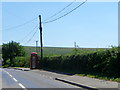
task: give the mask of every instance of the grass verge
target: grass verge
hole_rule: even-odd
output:
[[[110,77],[104,76],[106,75],[94,74],[95,75],[91,74],[75,74],[79,76],[84,76],[88,77],[93,78],[104,80],[112,81],[119,82],[120,84],[120,78]]]
[[[83,76],[84,78],[84,76],[88,77],[93,78],[104,80],[111,81],[119,82],[120,84],[120,78],[111,77],[105,76],[107,75],[98,74],[90,73],[92,74],[88,73],[84,73],[86,72],[80,73],[76,71],[72,71],[62,70],[55,70],[46,68],[42,69],[45,70],[55,72],[64,74],[71,75]]]

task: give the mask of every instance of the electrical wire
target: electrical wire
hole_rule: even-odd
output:
[[[21,38],[20,42],[27,38],[38,26],[37,24],[26,36],[22,39]]]
[[[73,4],[76,0],[75,0],[69,4],[61,10],[48,18],[44,20],[44,22],[52,18],[62,12],[67,8]]]
[[[65,16],[66,16],[71,13],[78,8],[84,4],[87,0],[86,0],[73,9],[65,14],[57,18],[46,22],[41,22],[44,23],[48,23],[53,22],[64,17]]]
[[[25,45],[31,41],[37,32],[39,30],[37,29],[30,39],[25,43]]]
[[[18,25],[5,29],[3,30],[9,30],[21,27],[29,23],[30,23],[38,18],[38,17],[35,18],[26,22],[22,24]]]

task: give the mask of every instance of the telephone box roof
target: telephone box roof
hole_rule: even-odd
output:
[[[30,54],[37,54],[37,52],[33,52]]]

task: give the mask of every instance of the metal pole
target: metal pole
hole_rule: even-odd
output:
[[[38,46],[38,41],[36,41],[36,52],[38,52],[37,48]]]
[[[39,30],[40,28],[40,39],[41,51],[41,60],[43,60],[43,49],[42,36],[42,26],[41,19],[41,15],[39,15],[40,25]]]
[[[75,52],[76,50],[76,45],[77,47],[76,43],[77,42],[74,42]]]

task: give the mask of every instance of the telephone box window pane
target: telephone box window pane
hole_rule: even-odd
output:
[[[32,68],[35,68],[35,61],[36,59],[34,55],[32,58]]]

